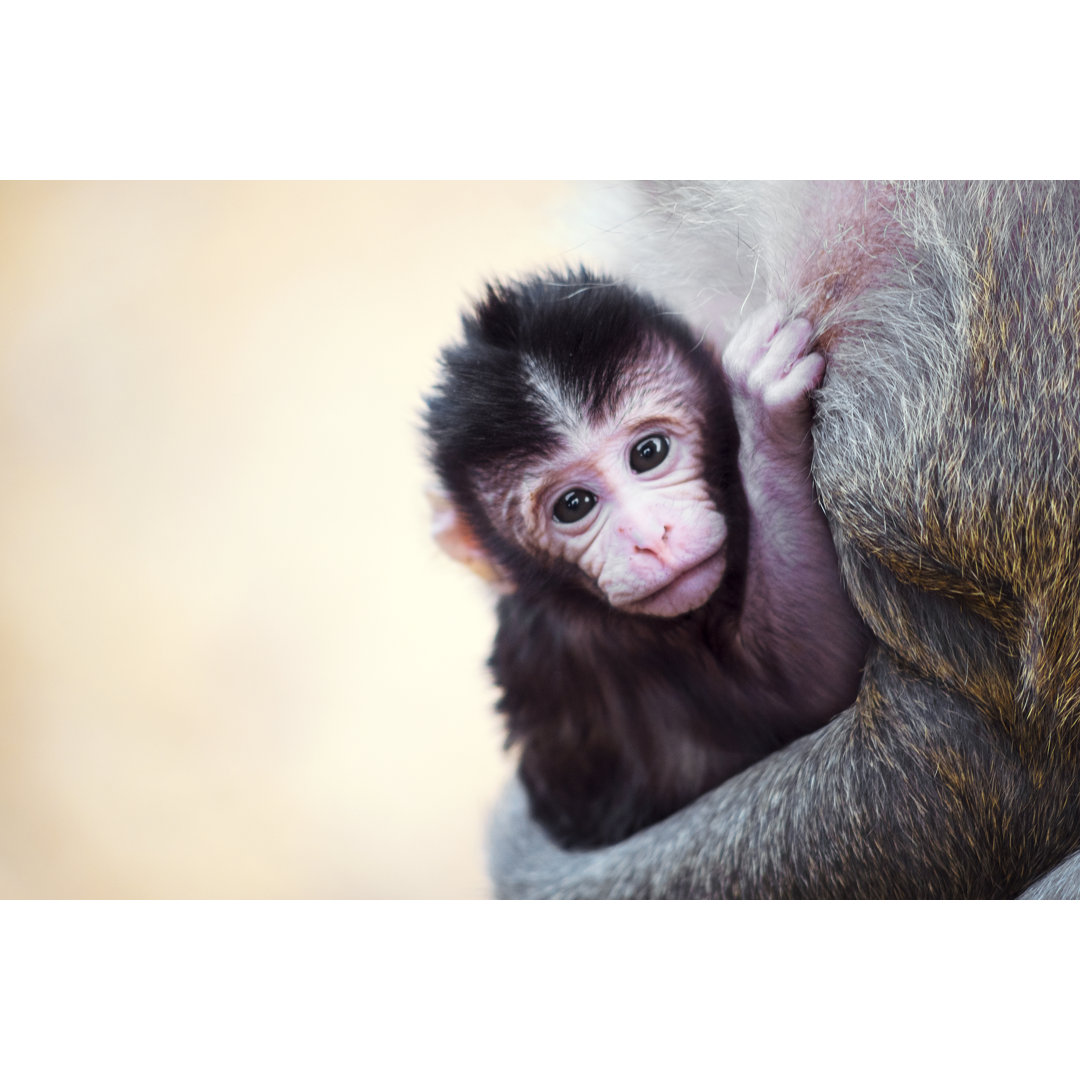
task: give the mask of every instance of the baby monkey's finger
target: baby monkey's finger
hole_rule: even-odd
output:
[[[786,372],[767,386],[762,396],[765,407],[771,411],[797,411],[805,407],[810,393],[821,385],[826,367],[825,357],[818,353],[811,353],[794,361]]]
[[[740,325],[723,353],[724,366],[732,375],[743,374],[755,367],[768,351],[781,325],[782,307],[778,302],[772,302],[757,310]]]
[[[813,330],[812,324],[806,318],[796,318],[782,326],[776,333],[769,345],[768,350],[760,365],[760,374],[768,382],[773,382],[785,378],[800,359],[812,338]]]

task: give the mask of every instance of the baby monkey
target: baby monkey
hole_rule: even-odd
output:
[[[646,295],[584,271],[491,285],[474,312],[463,317],[464,341],[442,352],[442,380],[427,403],[426,426],[431,459],[444,495],[435,520],[435,536],[450,553],[487,576],[502,590],[491,669],[503,693],[500,704],[535,818],[566,848],[608,845],[664,817],[789,741],[824,724],[854,699],[868,639],[843,590],[832,540],[811,486],[811,392],[822,383],[826,361],[808,348],[814,331],[806,319],[782,320],[779,306],[764,308],[740,327],[719,361],[700,336]]]

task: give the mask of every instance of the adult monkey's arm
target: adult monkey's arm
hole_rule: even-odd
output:
[[[1015,809],[1031,796],[1020,769],[996,761],[999,750],[963,706],[900,678],[906,714],[927,727],[936,749],[933,759],[905,741],[902,728],[882,732],[873,720],[864,728],[850,713],[742,774],[674,816],[616,846],[595,852],[569,853],[555,847],[529,817],[524,798],[515,784],[504,797],[492,836],[492,871],[501,896],[628,897],[650,898],[749,897],[1009,896],[1018,892],[1033,872],[1018,870],[1014,857],[1001,857],[1020,845],[1020,814],[1014,809],[1011,827],[999,806],[965,795],[963,782],[947,787],[934,771],[935,759],[963,760],[964,779],[971,792],[999,790]],[[867,681],[878,682],[879,657],[872,662]],[[896,673],[889,671],[883,681],[895,685]],[[882,700],[883,713],[893,702]]]
[[[856,704],[825,729],[776,754],[669,819],[611,848],[589,853],[560,852],[534,827],[513,788],[498,811],[492,833],[492,870],[498,894],[509,896],[1011,896],[1080,846],[1080,650],[1080,189],[1075,185],[806,186],[750,190],[671,186],[650,190],[651,244],[668,266],[694,266],[718,288],[709,316],[724,317],[748,266],[760,293],[779,297],[814,318],[830,360],[815,427],[815,478],[854,602],[877,638]],[[726,264],[663,250],[668,223],[671,233],[700,238],[705,259],[717,259],[727,233],[740,237]],[[679,302],[696,282],[649,279]]]

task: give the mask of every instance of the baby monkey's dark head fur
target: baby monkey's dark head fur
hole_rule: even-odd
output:
[[[529,497],[516,480],[568,447],[574,425],[598,426],[613,421],[632,397],[675,399],[700,422],[703,448],[701,468],[714,505],[728,521],[727,574],[720,589],[729,607],[740,603],[746,555],[747,511],[737,466],[738,432],[718,359],[684,321],[662,310],[654,299],[583,269],[491,284],[473,311],[463,316],[464,341],[442,350],[442,380],[428,399],[425,420],[431,462],[446,493],[485,551],[520,590],[565,586],[595,596],[578,567],[538,550],[507,528],[507,521],[527,514]]]

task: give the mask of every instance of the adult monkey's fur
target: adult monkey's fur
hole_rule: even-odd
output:
[[[824,728],[759,763],[678,813],[610,848],[582,853],[560,851],[529,819],[520,791],[512,784],[495,815],[490,864],[499,896],[708,897],[1008,897],[1018,895],[1080,845],[1080,184],[1020,184],[647,186],[632,219],[647,228],[627,241],[672,274],[635,274],[722,340],[735,307],[775,295],[814,317],[830,362],[815,421],[814,476],[853,601],[876,637],[856,704]],[[1043,894],[1077,895],[1075,858],[1038,886]]]

